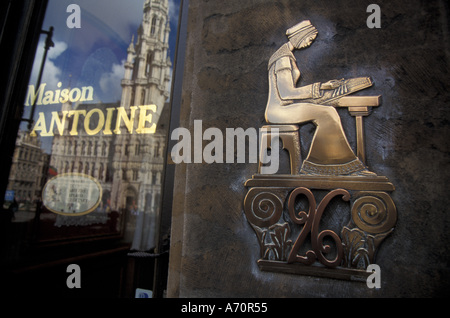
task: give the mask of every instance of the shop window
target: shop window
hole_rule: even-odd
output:
[[[14,209],[13,223],[24,225],[23,237],[17,237],[7,257],[11,264],[19,263],[31,255],[26,248],[44,245],[78,244],[84,240],[113,238],[137,251],[153,251],[157,240],[142,239],[140,235],[157,236],[157,224],[148,220],[155,220],[160,212],[160,196],[147,193],[148,189],[155,189],[158,193],[162,192],[160,177],[164,172],[165,163],[160,160],[166,148],[170,116],[164,115],[169,113],[170,79],[164,76],[172,73],[178,13],[169,10],[178,10],[180,0],[131,0],[112,3],[108,0],[82,1],[78,22],[66,9],[74,2],[70,0],[49,0],[42,28],[46,33],[40,34],[33,69],[25,95],[23,118],[30,120],[21,122],[15,148],[15,154],[7,183],[4,210]],[[155,103],[156,107],[141,114],[140,106]],[[98,193],[100,198],[89,205],[82,204],[92,196]],[[138,218],[151,206],[153,218]],[[153,118],[162,118],[159,123],[150,122],[149,112],[154,112]],[[93,191],[84,189],[87,184],[98,187]],[[160,71],[152,73],[152,65],[158,65]],[[145,21],[151,21],[145,28],[139,27]],[[156,131],[146,129],[156,123]],[[37,76],[42,65],[42,77]],[[158,74],[163,77],[147,79]],[[153,178],[144,178],[150,172]],[[148,167],[153,171],[145,171],[143,167]]]

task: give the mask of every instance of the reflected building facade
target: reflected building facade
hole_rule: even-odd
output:
[[[151,134],[138,134],[134,131],[127,130],[126,124],[123,120],[119,130],[109,135],[102,134],[88,135],[82,126],[82,122],[78,123],[78,135],[54,135],[52,147],[51,165],[55,167],[59,173],[83,173],[96,178],[101,184],[103,191],[101,209],[108,211],[117,211],[125,214],[125,240],[133,243],[131,249],[148,250],[154,247],[156,233],[152,229],[156,223],[158,214],[161,194],[161,185],[164,163],[164,157],[169,117],[166,102],[169,96],[172,63],[168,54],[170,29],[168,12],[169,8],[168,0],[148,0],[144,2],[142,22],[137,32],[137,39],[133,37],[127,51],[127,60],[125,64],[124,77],[121,82],[122,90],[121,100],[117,103],[83,104],[63,104],[62,111],[100,109],[106,114],[108,109],[122,107],[130,119],[133,106],[156,105],[156,111],[152,113],[151,125],[156,124],[155,132]],[[74,118],[67,118],[65,130],[72,126]],[[98,127],[93,116],[89,124],[94,127]],[[136,128],[139,119],[137,115],[134,119]],[[113,116],[118,116],[116,111]],[[111,122],[116,122],[116,117]]]

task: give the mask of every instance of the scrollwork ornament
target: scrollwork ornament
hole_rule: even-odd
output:
[[[275,193],[271,192],[262,192],[258,189],[253,188],[249,191],[245,200],[245,211],[247,218],[250,223],[259,227],[269,227],[277,223],[281,216],[283,208],[283,202]]]
[[[388,232],[395,226],[397,219],[397,213],[395,205],[391,198],[387,193],[381,192],[361,192],[356,196],[358,197],[355,201],[352,208],[352,219],[356,226],[367,233],[374,234],[378,234]]]

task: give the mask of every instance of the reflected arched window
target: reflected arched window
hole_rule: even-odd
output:
[[[135,90],[133,87],[131,91],[130,101],[130,105],[134,105],[135,103],[134,104],[135,94]]]
[[[146,76],[149,76],[151,70],[151,66],[153,62],[154,57],[153,53],[149,53],[147,54],[146,69]]]
[[[145,99],[146,91],[144,88],[141,92],[141,98],[140,105],[145,105]]]
[[[140,144],[138,141],[137,144],[135,146],[135,154],[136,156],[140,155]]]
[[[145,211],[151,211],[152,203],[152,195],[151,193],[147,193],[145,197]]]
[[[101,154],[102,156],[106,156],[106,150],[107,146],[106,142],[103,142],[102,145],[102,149]]]
[[[154,157],[157,158],[159,157],[160,149],[160,144],[158,141],[155,146],[154,153]]]
[[[156,30],[156,17],[153,17],[151,27],[151,35],[154,35]]]
[[[98,178],[101,180],[103,180],[104,166],[102,162],[100,165],[98,176]]]
[[[160,41],[164,41],[163,37],[162,39],[162,34],[164,22],[164,20],[161,20],[160,23],[158,33],[158,38]]]

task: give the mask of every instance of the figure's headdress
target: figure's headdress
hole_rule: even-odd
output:
[[[301,43],[304,39],[310,36],[316,35],[318,33],[317,29],[313,26],[309,20],[305,20],[290,28],[286,31],[286,34],[293,45],[297,45]]]

